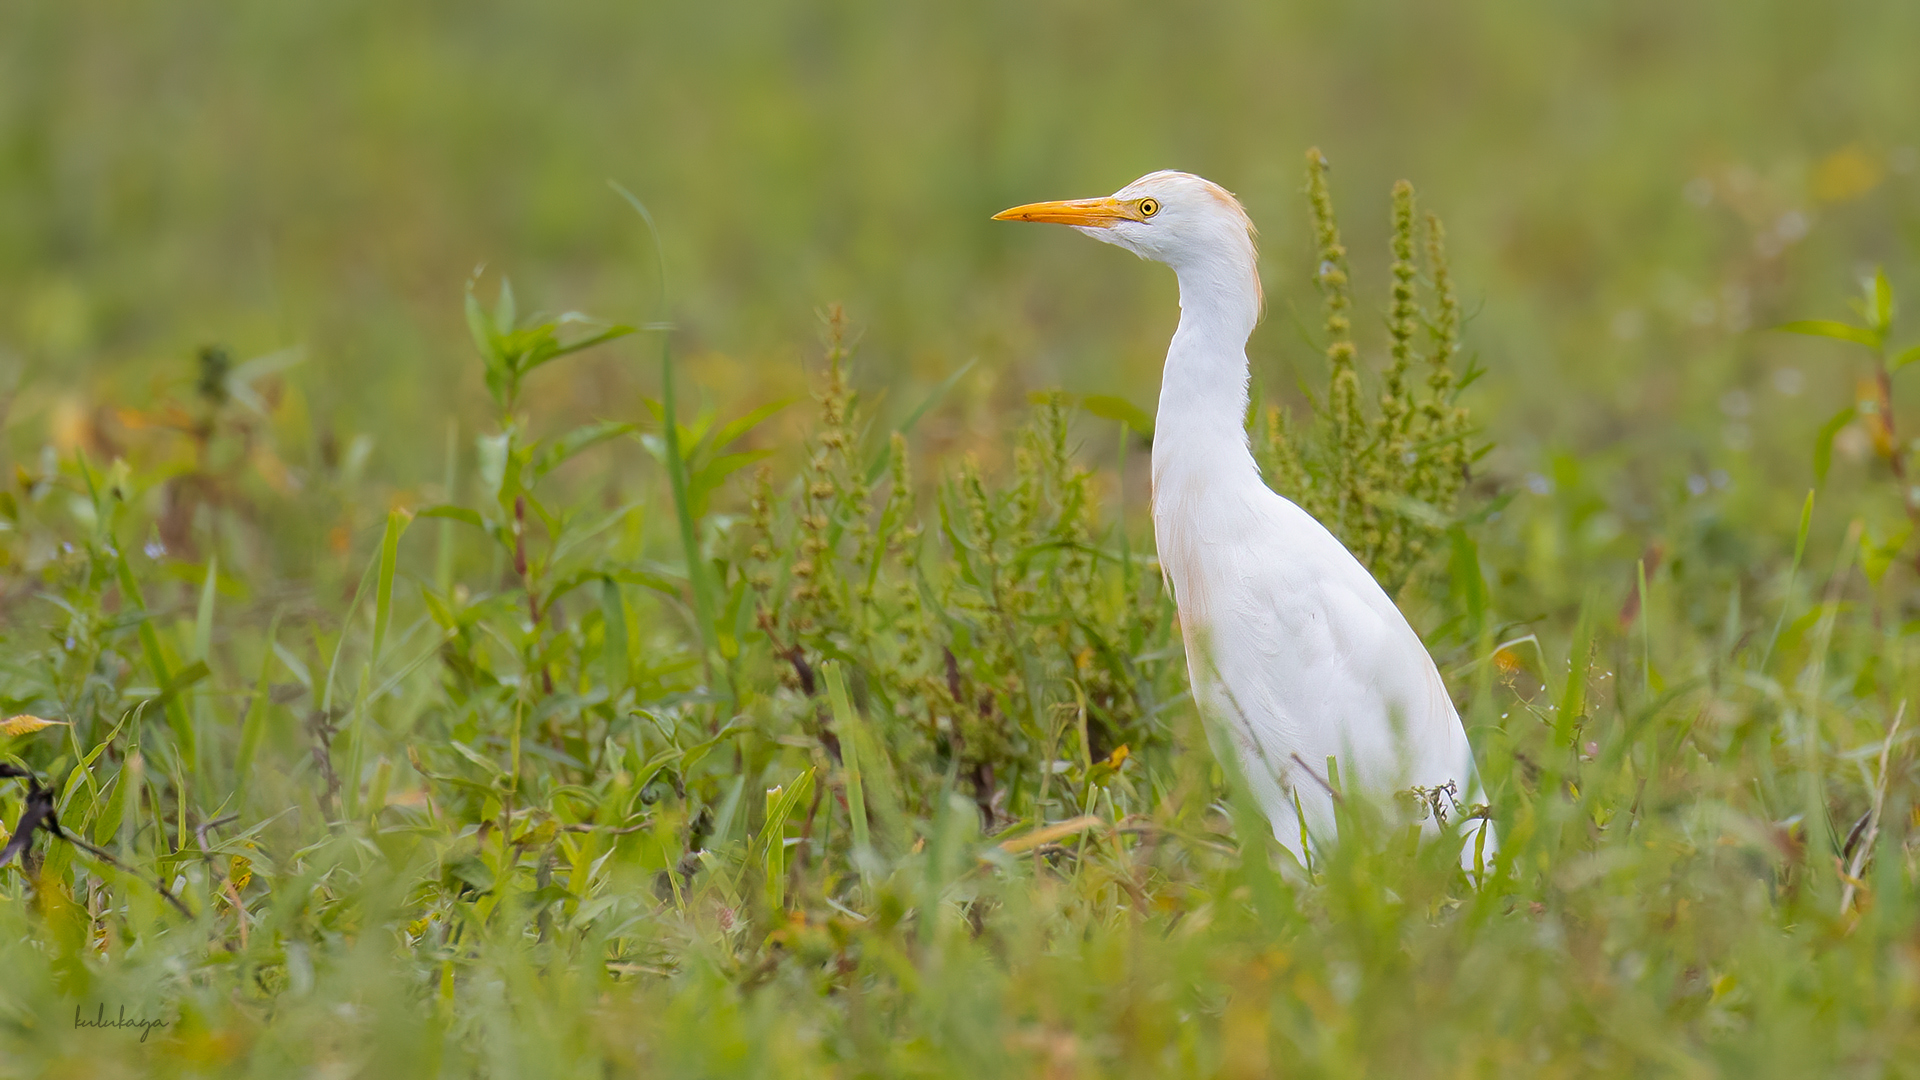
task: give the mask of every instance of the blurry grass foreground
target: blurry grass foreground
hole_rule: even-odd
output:
[[[12,860],[0,872],[0,1073],[23,1075],[940,1076],[1911,1075],[1920,1059],[1920,825],[1904,568],[1870,560],[1865,523],[1828,521],[1808,498],[1790,563],[1743,569],[1735,584],[1672,567],[1711,565],[1713,543],[1676,529],[1672,558],[1639,560],[1630,584],[1574,564],[1570,583],[1516,575],[1538,551],[1582,551],[1581,473],[1568,463],[1556,494],[1458,532],[1431,609],[1432,645],[1457,684],[1503,845],[1476,889],[1451,851],[1356,814],[1311,874],[1282,869],[1262,823],[1240,819],[1185,692],[1178,637],[1152,554],[1133,547],[1114,477],[1078,452],[1113,431],[1052,393],[1036,397],[1007,467],[911,460],[912,419],[889,431],[855,393],[844,315],[831,310],[804,455],[784,474],[751,441],[769,411],[687,416],[672,398],[580,427],[550,432],[521,389],[627,328],[520,311],[506,285],[467,312],[495,409],[469,451],[450,435],[445,475],[341,543],[339,573],[290,596],[262,566],[268,518],[344,514],[371,495],[347,452],[296,489],[267,481],[289,418],[285,367],[212,362],[174,428],[106,463],[52,453],[15,469],[5,496],[0,808]],[[1333,506],[1410,569],[1425,535],[1391,523],[1394,492],[1452,514],[1467,450],[1451,360],[1460,333],[1438,229],[1397,189],[1382,419],[1365,421],[1337,230],[1317,158],[1309,192],[1337,392],[1295,480],[1381,496]],[[650,497],[600,484],[594,461],[636,447],[665,474]],[[1809,559],[1815,530],[1845,532],[1830,564]],[[1423,321],[1429,381],[1417,397],[1411,373]],[[159,1022],[140,1031],[78,1024],[95,1015]],[[1341,458],[1373,430],[1387,448]],[[1416,289],[1423,236],[1430,313]],[[1549,585],[1587,601],[1545,605]]]

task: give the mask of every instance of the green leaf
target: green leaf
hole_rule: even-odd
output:
[[[423,583],[421,587],[422,598],[428,609],[430,617],[445,630],[456,631],[461,627],[462,622],[444,598]]]
[[[1484,626],[1489,602],[1487,587],[1480,566],[1477,545],[1462,525],[1456,525],[1449,530],[1451,541],[1451,555],[1449,563],[1450,591],[1455,604],[1465,615],[1470,634],[1478,636]]]
[[[857,772],[858,787],[863,794],[855,835],[868,831],[871,824],[878,823],[884,841],[896,848],[906,845],[910,831],[898,794],[899,790],[885,753],[873,728],[852,704],[846,683],[844,666],[835,660],[821,664],[822,675],[827,687],[835,732],[840,740],[844,761],[852,761]],[[855,774],[848,775],[848,805],[851,812],[855,802]],[[868,808],[873,812],[874,822],[864,821]]]
[[[138,622],[137,633],[143,656],[161,687],[171,686],[173,678],[161,641],[151,619],[141,618]],[[171,727],[190,756],[194,743],[194,730],[190,717],[175,695],[163,693],[160,699]],[[137,581],[123,553],[115,562],[115,573],[123,598],[137,612],[144,616],[147,610]]]
[[[903,421],[895,430],[902,435],[908,434],[922,417],[979,361],[974,357],[947,376]],[[866,479],[869,484],[875,483],[886,470],[889,450],[884,444],[879,448],[869,466]]]
[[[482,354],[483,359],[490,367],[496,363],[498,354],[498,337],[494,331],[492,323],[474,294],[470,283],[466,296],[465,313],[469,331],[477,350]]]
[[[1111,395],[1087,395],[1079,401],[1082,409],[1095,416],[1121,422],[1151,441],[1154,430],[1154,420],[1149,414],[1124,398]]]
[[[444,504],[426,508],[415,512],[417,517],[446,519],[467,524],[483,530],[487,529],[487,523],[477,511],[456,505]]]
[[[637,328],[618,324],[612,325],[597,333],[570,342],[560,343],[554,335],[554,324],[545,324],[540,328],[546,331],[547,340],[531,351],[531,358],[521,368],[523,374],[552,361],[634,333]]]
[[[130,768],[123,765],[105,805],[94,819],[91,831],[96,845],[104,846],[117,837],[124,815]]]
[[[679,437],[677,401],[670,333],[660,334],[661,413],[663,417],[664,457],[690,588],[692,592],[703,667],[709,663],[708,656],[715,645],[713,586],[709,583],[706,565],[699,548],[696,522],[689,497],[686,463]],[[649,209],[625,187],[610,179],[609,186],[622,197],[643,221],[653,242],[659,277],[659,323],[666,324],[670,310],[667,294],[667,271],[659,232]]]
[[[397,547],[409,521],[409,516],[405,510],[395,509],[390,511],[381,543],[375,601],[376,611],[369,665],[379,662],[385,636],[390,623],[394,580],[397,564]]]
[[[682,589],[675,580],[665,574],[635,567],[612,570],[608,575],[611,579],[619,582],[638,585],[671,597],[679,597]]]
[[[1906,366],[1920,360],[1920,343],[1904,350],[1896,355],[1889,361],[1888,368],[1890,372],[1897,371]]]
[[[821,666],[821,673],[828,689],[835,730],[840,735],[842,764],[845,776],[846,800],[851,821],[851,836],[856,853],[870,849],[871,845],[858,740],[852,737],[857,721],[848,698],[838,661],[826,661]]]
[[[194,639],[196,655],[202,660],[209,659],[213,619],[215,614],[218,569],[218,557],[210,556],[203,582],[196,615]]]
[[[1805,551],[1810,531],[1811,519],[1816,493],[1810,489],[1804,501],[1798,528],[1793,558],[1788,573],[1782,607],[1757,670],[1765,672],[1786,621],[1788,611],[1791,606],[1793,588]]]
[[[536,477],[544,476],[574,456],[595,445],[637,430],[637,426],[627,422],[604,421],[575,428],[562,436],[545,444],[539,449],[535,473]]]
[[[1407,495],[1396,493],[1384,493],[1375,495],[1373,501],[1376,505],[1436,531],[1443,531],[1453,524],[1452,520],[1429,503]]]
[[[765,872],[765,887],[769,908],[778,911],[784,908],[786,866],[784,827],[800,804],[812,796],[814,785],[814,770],[809,768],[788,784],[769,790],[766,794],[766,813],[760,839]]]
[[[771,449],[761,449],[731,454],[721,455],[706,462],[690,477],[689,495],[695,517],[704,517],[708,508],[710,495],[720,487],[731,474],[774,453]]]
[[[265,732],[267,714],[272,706],[270,673],[276,654],[272,645],[276,642],[279,617],[277,612],[269,626],[267,640],[269,647],[263,650],[262,667],[243,721],[235,768],[240,794],[240,805],[244,806],[244,797],[252,778],[253,763]]]
[[[509,460],[512,455],[513,430],[509,429],[492,436],[477,436],[476,441],[476,454],[482,482],[487,493],[497,500],[502,500],[507,480]]]
[[[196,660],[174,675],[168,681],[163,688],[160,697],[163,702],[176,701],[181,693],[210,675],[210,669],[204,660]]]
[[[485,894],[491,892],[496,882],[496,878],[493,872],[481,858],[470,854],[448,865],[445,870],[448,879],[466,884],[471,887],[478,893]]]
[[[498,333],[506,334],[514,329],[518,320],[514,293],[509,278],[502,277],[492,321]]]
[[[1831,464],[1833,442],[1839,431],[1854,419],[1857,414],[1857,407],[1849,406],[1842,409],[1827,420],[1817,432],[1813,455],[1813,466],[1816,478],[1816,484],[1823,483]]]
[[[1576,735],[1576,727],[1586,708],[1586,696],[1593,657],[1594,614],[1595,598],[1590,593],[1583,601],[1575,626],[1568,655],[1567,679],[1554,720],[1555,735],[1564,743],[1570,743]]]
[[[1781,331],[1828,338],[1858,344],[1877,351],[1881,347],[1882,336],[1874,330],[1832,320],[1801,320],[1783,324],[1775,329]]]
[[[1895,312],[1895,303],[1890,285],[1882,267],[1877,267],[1873,276],[1866,284],[1866,313],[1869,321],[1882,339],[1890,328]]]
[[[784,399],[760,407],[720,426],[711,436],[711,448],[717,451],[723,449],[792,403],[793,399]]]
[[[616,698],[625,687],[632,668],[632,658],[629,651],[624,603],[619,584],[610,577],[603,578],[600,601],[603,619],[603,635],[602,654],[609,695]]]
[[[1912,522],[1905,522],[1885,537],[1877,537],[1874,529],[1868,528],[1862,538],[1860,558],[1862,569],[1871,584],[1877,586],[1905,548],[1913,533]]]
[[[504,778],[508,772],[498,762],[458,740],[448,740],[448,744],[463,757],[482,768],[488,774],[496,779]]]
[[[670,335],[663,334],[660,363],[662,387],[661,408],[664,458],[687,575],[694,602],[695,619],[702,647],[700,655],[704,666],[716,644],[715,637],[713,590],[699,544],[696,512],[691,494],[688,466],[681,444]]]

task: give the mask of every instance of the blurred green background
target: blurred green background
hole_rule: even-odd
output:
[[[925,1075],[997,1075],[990,1061],[1050,1054],[1047,1075],[1168,1075],[1177,1039],[1229,1052],[1217,1076],[1268,1076],[1261,1025],[1327,1075],[1416,1075],[1396,1055],[1508,1062],[1511,1074],[1825,1075],[1914,1060],[1916,840],[1909,696],[1917,599],[1884,427],[1834,424],[1834,469],[1805,520],[1817,430],[1858,397],[1866,350],[1768,330],[1791,319],[1841,318],[1877,266],[1911,309],[1889,344],[1906,350],[1920,293],[1920,5],[1913,1],[1435,0],[946,3],[4,0],[0,30],[0,698],[55,722],[1,746],[66,787],[60,818],[167,882],[179,867],[206,933],[175,931],[154,890],[44,841],[55,889],[7,878],[0,992],[0,1066],[66,1056],[68,1075],[152,1074],[156,1047],[65,1027],[76,986],[181,1004],[165,1046],[178,1074],[380,1071],[546,1075],[645,1060],[911,1062]],[[850,781],[826,756],[802,645],[782,646],[751,575],[798,573],[808,481],[859,502],[801,448],[867,452],[948,374],[976,362],[912,433],[915,478],[931,487],[972,451],[1001,493],[1030,389],[1119,395],[1150,410],[1176,308],[1171,274],[1070,233],[988,221],[1014,202],[1105,193],[1154,168],[1195,170],[1240,193],[1261,229],[1269,310],[1250,347],[1263,391],[1300,407],[1325,378],[1302,178],[1305,149],[1324,148],[1354,265],[1363,361],[1382,356],[1389,185],[1405,176],[1448,225],[1469,350],[1487,372],[1463,397],[1493,445],[1445,571],[1399,596],[1457,691],[1499,812],[1513,876],[1462,901],[1450,853],[1421,872],[1353,843],[1294,911],[1234,914],[1264,857],[1246,830],[1235,861],[1197,724],[1094,755],[1080,695],[1080,771],[1026,734],[1040,793],[1000,775],[1018,816],[1157,814],[1168,836],[997,879],[993,915],[941,901],[981,839],[931,734],[903,722],[895,753],[922,837],[877,884],[844,833],[822,838],[817,884],[742,901],[790,841],[759,792],[817,763],[823,791]],[[496,424],[461,304],[510,275],[521,304],[641,324],[661,318],[654,245],[609,180],[644,198],[660,226],[684,418],[805,396],[821,379],[821,309],[840,302],[860,339],[853,379],[879,408],[865,444],[796,404],[745,440],[778,453],[780,552],[746,557],[745,483],[733,482],[683,541],[660,470],[638,439],[602,442],[557,473],[522,547],[523,506],[481,458],[599,417],[655,428],[659,340],[639,333],[533,375],[512,444]],[[1168,599],[1124,545],[1101,624],[1169,723],[1184,723]],[[951,609],[909,646],[930,666],[971,611],[960,541],[928,530],[917,588]],[[1114,425],[1080,419],[1091,490],[1144,536],[1144,469],[1121,454],[1124,499],[1112,498]],[[1826,867],[1887,795],[1887,825],[1857,909]],[[720,568],[734,601],[709,625],[670,578],[692,550]],[[200,351],[304,357],[239,400]],[[1019,637],[979,634],[982,685],[1020,686]],[[571,920],[549,939],[548,896],[554,850],[570,851]],[[406,513],[441,501],[483,508],[493,538]],[[260,846],[189,846],[232,805]],[[701,663],[719,655],[743,710],[725,724]],[[1081,589],[1020,554],[1031,596]],[[679,755],[675,786],[630,777],[657,754]],[[851,622],[815,631],[815,658],[837,655]],[[1065,703],[1066,645],[1041,685]],[[925,877],[913,920],[890,889]],[[959,503],[919,495],[918,523]]]
[[[957,365],[980,358],[931,442],[981,442],[1028,387],[1120,394],[1149,407],[1175,309],[1171,276],[1058,231],[989,224],[989,213],[1018,201],[1103,193],[1152,168],[1192,169],[1239,191],[1262,229],[1271,309],[1251,348],[1269,389],[1315,376],[1300,153],[1325,147],[1377,332],[1387,185],[1404,175],[1450,224],[1473,348],[1490,371],[1474,402],[1513,477],[1537,466],[1546,450],[1617,451],[1655,482],[1725,468],[1733,479],[1804,491],[1810,432],[1852,392],[1839,347],[1758,332],[1787,318],[1842,315],[1860,272],[1885,263],[1898,291],[1911,294],[1920,227],[1919,6],[1908,2],[1589,2],[823,3],[181,2],[16,0],[0,9],[0,363],[13,386],[10,447],[25,454],[103,401],[140,405],[190,384],[196,346],[226,342],[242,357],[299,344],[316,441],[375,435],[370,475],[401,487],[439,475],[446,416],[478,417],[484,397],[460,322],[461,286],[479,263],[512,276],[525,302],[631,321],[656,317],[653,255],[636,218],[606,186],[614,178],[648,201],[661,225],[679,344],[701,393],[725,406],[801,392],[822,305],[842,301],[863,335],[859,379],[901,409]],[[636,417],[657,380],[649,346],[636,338],[537,386],[547,413]]]

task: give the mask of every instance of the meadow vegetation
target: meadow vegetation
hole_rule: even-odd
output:
[[[1058,44],[1066,70],[1096,46],[1194,74],[1178,105],[1102,82],[1152,133],[1108,132],[1119,162],[1180,146],[1158,118],[1205,112],[1193,155],[1247,168],[1271,297],[1247,428],[1269,482],[1329,523],[1396,593],[1460,703],[1502,843],[1477,882],[1437,845],[1342,804],[1343,842],[1300,867],[1277,844],[1191,703],[1176,617],[1151,551],[1144,496],[1152,374],[1172,296],[1079,243],[1061,302],[936,331],[931,296],[960,311],[1053,287],[954,224],[912,229],[949,183],[996,204],[1094,190],[1002,190],[1070,178],[1017,117],[977,117],[961,67],[991,55],[1024,93],[1084,94],[1023,44],[1001,55],[981,27],[935,48],[909,102],[861,106],[876,123],[920,107],[1001,150],[995,165],[897,142],[901,171],[857,181],[877,143],[790,147],[747,121],[788,115],[752,60],[778,54],[807,94],[833,102],[898,71],[852,4],[829,26],[788,11],[734,40],[693,16],[642,19],[655,66],[697,78],[661,41],[705,42],[737,144],[793,158],[784,195],[744,178],[698,193],[657,162],[632,194],[579,180],[578,114],[504,144],[554,155],[546,173],[500,157],[504,188],[451,177],[466,135],[436,133],[414,178],[441,176],[479,224],[516,184],[545,231],[486,236],[495,266],[380,299],[341,301],[331,255],[274,275],[295,297],[249,317],[223,275],[178,312],[128,285],[184,257],[137,190],[108,209],[137,235],[110,257],[55,183],[64,146],[103,136],[67,97],[0,106],[0,186],[48,195],[49,219],[5,218],[6,465],[0,531],[0,1076],[1044,1076],[1915,1075],[1920,1061],[1920,774],[1910,376],[1915,151],[1874,136],[1914,85],[1895,49],[1902,7],[1861,5],[1873,34],[1757,5],[1738,15],[1532,13],[1486,3],[1480,37],[1449,25],[1415,49],[1419,16],[1223,8],[1204,29],[1232,45],[1203,64],[1193,30]],[[1235,87],[1267,85],[1249,40],[1286,50],[1291,28],[1411,87],[1451,47],[1496,88],[1544,77],[1513,49],[1592,31],[1613,60],[1582,60],[1647,141],[1588,203],[1536,176],[1464,183],[1474,146],[1533,160],[1438,100],[1415,109],[1460,142],[1394,129],[1355,158],[1405,156],[1423,191],[1263,134],[1257,150],[1208,134]],[[605,60],[621,17],[570,10],[535,32],[503,5],[385,23],[362,45],[339,13],[221,24],[211,70],[288,94],[317,84],[261,66],[304,33],[360,61],[355,92],[451,122],[496,99],[440,100],[474,54],[519,57],[546,101],[587,101],[544,33]],[[1695,121],[1757,103],[1659,98],[1686,80],[1645,33],[1662,28],[1710,47],[1687,61],[1735,76],[1771,57],[1804,88],[1852,56],[1861,79],[1823,97],[1860,135],[1747,137],[1676,163]],[[134,33],[33,4],[7,15],[17,86],[64,86],[60,55],[159,64]],[[828,231],[740,244],[728,212],[767,203]],[[455,259],[447,224],[382,218],[346,229]],[[310,194],[303,153],[271,137],[262,190]],[[762,279],[813,245],[861,252],[799,282]],[[224,217],[176,162],[161,171],[197,221]],[[352,128],[340,145],[392,151],[407,118]],[[700,126],[666,109],[662,145],[700,146]],[[1634,257],[1603,238],[1616,211],[1650,250]],[[1798,124],[1815,113],[1788,92],[1747,88]],[[266,97],[267,114],[315,116],[312,99]],[[816,344],[794,345],[793,308],[816,314]],[[1710,207],[1727,221],[1651,235]],[[1317,118],[1364,121],[1365,94]]]

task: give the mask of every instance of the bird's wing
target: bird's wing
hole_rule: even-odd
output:
[[[1342,782],[1382,793],[1455,781],[1464,792],[1470,755],[1458,717],[1430,655],[1400,612],[1358,561],[1318,521],[1275,495],[1261,510],[1254,535],[1220,535],[1192,565],[1207,567],[1206,578],[1188,584],[1200,611],[1199,643],[1207,670],[1195,663],[1196,681],[1210,683],[1215,703],[1278,773],[1306,767],[1323,776],[1327,757],[1339,758]]]

